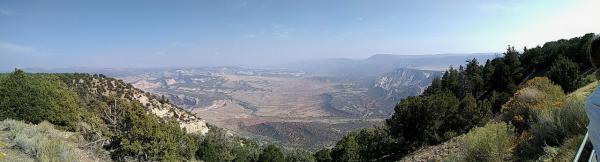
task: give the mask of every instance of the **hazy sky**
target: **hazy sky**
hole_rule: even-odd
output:
[[[36,67],[49,68],[78,66],[83,67],[144,67],[230,65],[266,65],[298,60],[335,57],[364,58],[374,54],[418,54],[453,53],[502,52],[508,44],[515,45],[519,48],[537,45],[549,40],[578,36],[591,32],[600,33],[600,0],[483,0],[461,1],[457,0],[437,1],[417,0],[413,1],[345,0],[272,0],[238,1],[223,0],[207,1],[146,0],[142,1],[106,0],[91,1],[83,0],[64,1],[56,0],[0,0],[0,69],[11,69],[15,67]]]

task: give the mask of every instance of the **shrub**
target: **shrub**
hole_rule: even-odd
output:
[[[536,159],[544,153],[548,154],[564,143],[565,139],[575,136],[585,134],[588,121],[585,113],[583,100],[575,97],[569,97],[566,102],[562,107],[557,107],[544,109],[540,109],[532,111],[531,129],[523,139],[516,155],[523,159]]]
[[[299,149],[297,149],[287,154],[285,162],[315,162],[316,160],[314,156],[309,152],[305,150]]]
[[[199,148],[197,151],[197,156],[201,159],[205,161],[230,161],[234,160],[235,156],[231,153],[231,146],[228,142],[231,140],[225,136],[226,134],[219,132],[215,131],[211,129],[204,139],[198,144]]]
[[[579,68],[577,64],[569,59],[564,57],[559,57],[550,67],[547,76],[562,87],[567,92],[571,92],[582,86],[582,81],[582,77],[579,72]]]
[[[115,134],[112,138],[112,142],[110,148],[115,150],[112,154],[114,160],[124,160],[131,157],[141,161],[180,161],[193,158],[197,148],[196,142],[182,129],[179,126],[179,124],[173,121],[163,121],[152,114],[147,113],[139,102],[135,101],[129,101],[121,99],[115,99],[116,103],[116,107],[110,107],[115,115],[109,117],[115,120],[117,124],[113,126]]]
[[[471,132],[467,133],[461,140],[465,149],[463,153],[457,157],[454,157],[460,161],[503,161],[510,160],[511,155],[511,151],[514,146],[514,142],[515,136],[512,130],[507,124],[503,123],[497,123],[491,122],[485,126],[472,129]]]
[[[317,162],[332,162],[333,160],[331,156],[331,149],[329,149],[325,148],[325,149],[320,150],[315,153],[314,155]]]
[[[461,134],[466,126],[462,119],[466,116],[471,116],[475,114],[464,114],[459,110],[460,102],[451,92],[440,92],[425,96],[408,97],[400,101],[400,102],[395,108],[395,112],[391,118],[386,120],[386,124],[389,126],[390,133],[393,137],[407,141],[410,141],[408,145],[402,147],[406,148],[406,151],[412,150],[420,147],[424,145],[437,144],[444,141],[443,136],[445,132],[453,131]],[[401,154],[406,152],[402,150]]]
[[[529,127],[531,111],[560,107],[563,103],[566,97],[559,85],[553,84],[548,78],[542,77],[537,77],[526,82],[522,88],[516,92],[514,96],[509,101],[503,105],[502,111],[504,120],[514,125],[518,132],[521,132]]]
[[[208,161],[225,161],[244,162],[248,162],[257,161],[259,155],[261,151],[258,146],[257,142],[233,136],[221,128],[211,126],[209,132],[205,135],[194,135],[197,136],[198,149],[196,153],[197,158],[201,160]]]
[[[13,120],[6,120],[1,122],[0,127],[9,131],[9,139],[15,142],[18,147],[39,161],[45,162],[52,161],[80,161],[80,156],[77,151],[77,143],[81,141],[81,137],[71,133],[55,130],[53,125],[47,122],[42,122],[35,126],[30,126],[22,122]]]
[[[350,133],[342,139],[336,143],[335,147],[333,148],[331,152],[331,156],[334,161],[358,161],[361,159],[360,154],[359,145],[357,141],[357,134],[355,133]]]
[[[574,158],[583,139],[583,135],[579,135],[574,137],[573,137],[566,140],[565,141],[560,147],[554,147],[548,146],[544,147],[544,155],[539,158],[538,161],[572,161]]]
[[[0,80],[0,121],[7,118],[23,120],[27,122],[38,123],[44,121],[48,121],[58,126],[64,127],[69,129],[74,130],[78,121],[78,98],[76,94],[65,87],[64,83],[60,81],[58,77],[52,75],[42,74],[27,74],[20,70],[15,70],[14,72],[5,77]]]
[[[284,162],[285,160],[284,154],[283,154],[277,146],[273,145],[270,145],[265,148],[264,148],[262,153],[260,155],[258,161],[263,162]]]
[[[561,109],[557,109],[554,115],[561,129],[565,131],[568,136],[579,135],[584,134],[587,130],[587,125],[589,122],[584,106],[585,101],[581,98],[569,97],[564,105]]]
[[[394,138],[390,135],[388,129],[384,128],[369,128],[363,129],[358,132],[356,139],[358,143],[359,147],[359,154],[361,157],[361,161],[389,161],[400,158],[394,153],[401,149],[401,144],[400,140]]]

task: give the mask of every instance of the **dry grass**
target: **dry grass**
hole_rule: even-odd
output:
[[[464,147],[464,151],[457,155],[451,156],[443,161],[509,161],[512,155],[512,149],[515,145],[515,135],[509,125],[502,123],[496,123],[492,122],[483,127],[474,128],[461,139],[462,147]]]
[[[97,158],[87,150],[81,150],[78,146],[86,142],[80,134],[71,132],[66,132],[55,129],[53,125],[47,122],[43,122],[36,125],[27,124],[16,120],[8,119],[0,122],[0,130],[3,135],[6,135],[7,143],[8,145],[12,145],[13,150],[9,150],[11,154],[7,154],[7,161],[9,156],[12,160],[19,159],[26,159],[26,156],[21,154],[25,154],[31,158],[43,162],[60,161],[64,162],[79,161],[104,161]]]

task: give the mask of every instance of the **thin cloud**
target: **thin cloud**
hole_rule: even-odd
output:
[[[0,42],[0,53],[5,54],[42,54],[42,52],[41,52],[35,48],[27,46],[21,45],[19,45],[12,43],[1,41]]]
[[[484,11],[516,11],[521,9],[522,7],[523,6],[513,5],[509,5],[497,3],[490,3],[486,4],[482,4],[475,7],[476,9]]]
[[[4,9],[0,9],[0,13],[6,15],[14,15],[15,13],[11,11]]]
[[[273,35],[279,38],[288,38],[290,37],[290,33],[286,31],[277,31],[273,32]]]

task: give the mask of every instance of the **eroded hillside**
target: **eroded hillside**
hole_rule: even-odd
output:
[[[278,69],[265,69],[234,67],[224,67],[220,68],[190,68],[158,70],[120,76],[124,80],[139,88],[167,98],[174,103],[187,109],[204,119],[219,126],[229,128],[248,135],[275,141],[280,141],[293,146],[299,146],[293,139],[301,141],[301,145],[311,148],[328,145],[350,131],[381,124],[383,119],[389,116],[393,111],[393,107],[402,97],[420,94],[430,83],[432,78],[442,74],[435,71],[400,69],[374,77],[367,77],[360,79],[319,76],[309,75],[299,71]],[[359,123],[349,127],[339,127],[345,123]],[[317,138],[319,134],[326,134],[327,138]],[[271,128],[266,131],[259,128]],[[306,130],[306,133],[298,130]]]

